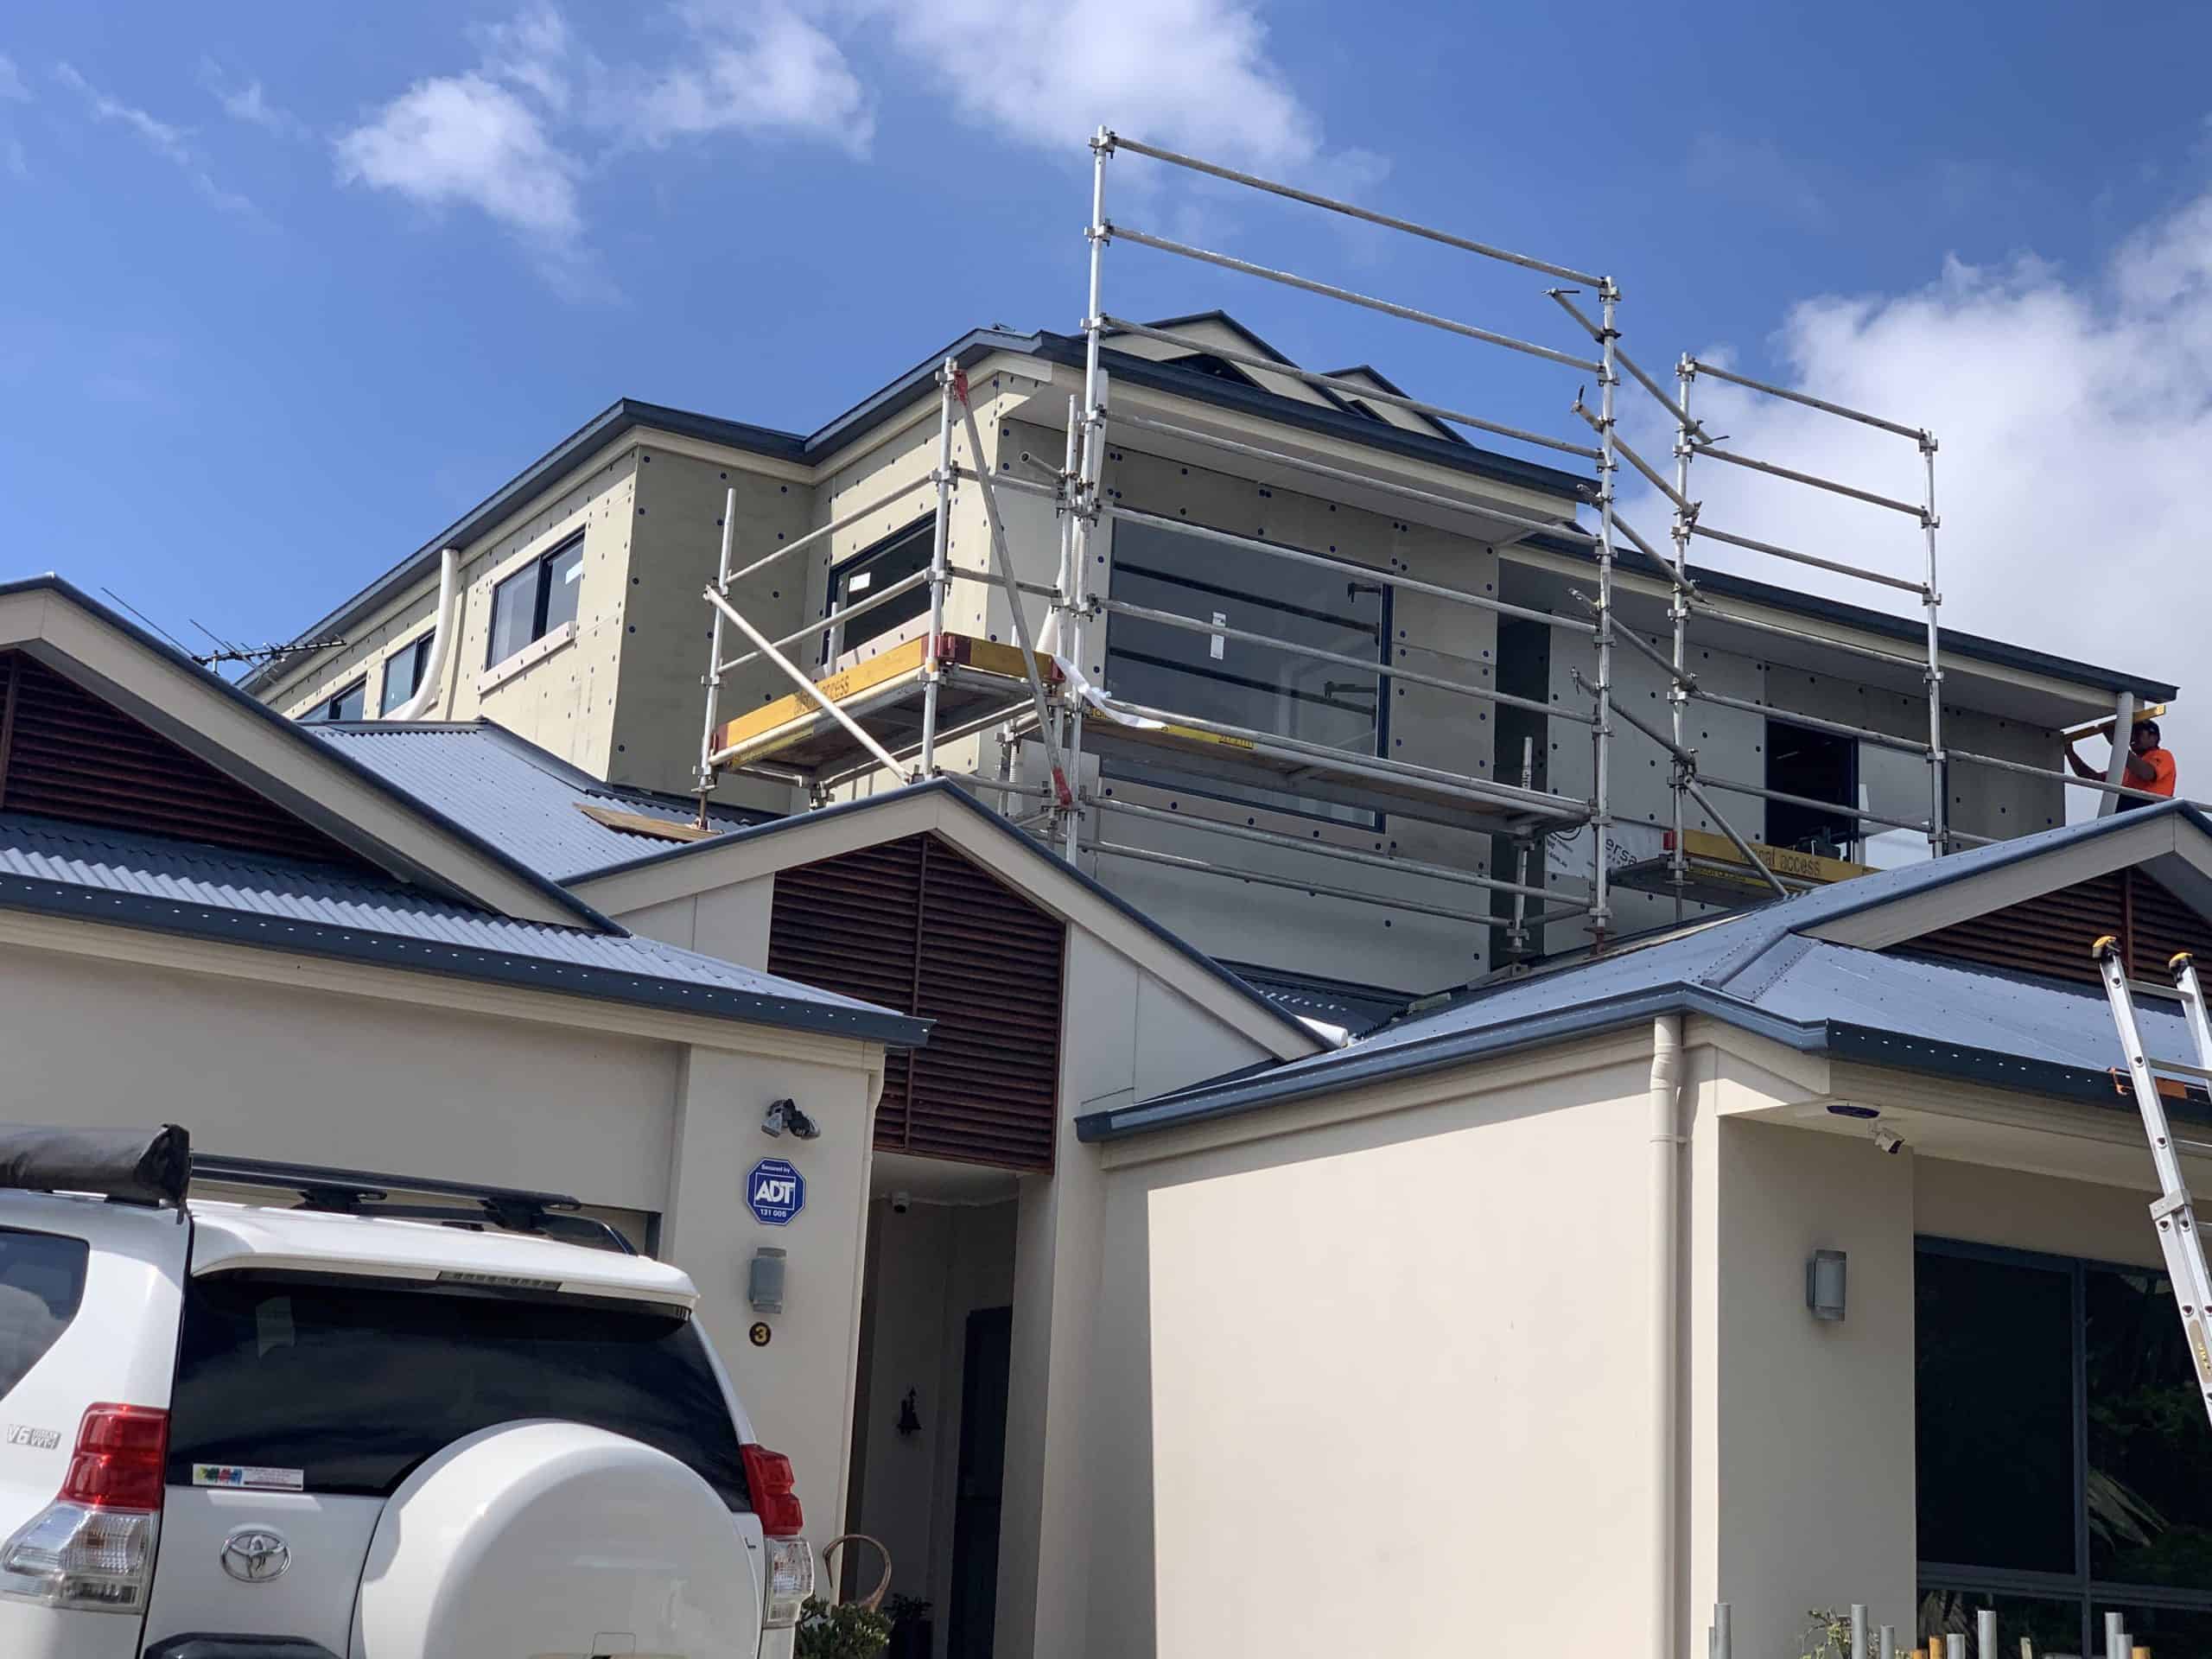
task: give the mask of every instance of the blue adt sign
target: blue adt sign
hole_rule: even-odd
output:
[[[786,1224],[804,1208],[805,1198],[804,1177],[789,1162],[781,1159],[767,1158],[759,1160],[752,1168],[747,1181],[747,1202],[753,1214],[761,1224],[779,1226]]]

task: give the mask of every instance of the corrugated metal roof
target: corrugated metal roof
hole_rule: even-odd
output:
[[[563,881],[588,871],[686,843],[603,825],[577,808],[586,803],[688,827],[696,820],[694,804],[607,784],[489,721],[464,723],[370,722],[313,725],[302,728],[390,784],[489,841],[551,880]],[[728,830],[766,821],[774,815],[715,808],[709,827]]]
[[[1077,1121],[1081,1139],[1104,1139],[1193,1121],[1620,1026],[1675,1009],[1707,1013],[1808,1051],[1840,1052],[2073,1092],[2094,1090],[2107,1069],[2125,1063],[2101,994],[2093,988],[1852,947],[1806,937],[1808,928],[1878,906],[1909,900],[1942,887],[2143,822],[2140,813],[2086,822],[1852,880],[1584,959],[1472,988],[1440,1006],[1411,1014],[1338,1051],[1219,1080]],[[2192,1052],[2181,1016],[2146,999],[2140,1008],[2146,1042],[2157,1052],[2179,1056]],[[2148,810],[2183,815],[2209,833],[2212,823],[2183,803]]]
[[[519,920],[435,899],[403,885],[339,868],[16,814],[0,814],[0,906],[299,952],[355,959],[645,1006],[911,1045],[925,1039],[926,1022],[651,939]]]

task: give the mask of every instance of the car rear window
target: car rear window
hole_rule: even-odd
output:
[[[0,1399],[4,1399],[71,1325],[82,1301],[90,1248],[84,1239],[0,1227]]]
[[[306,1491],[386,1497],[428,1456],[483,1427],[523,1419],[555,1418],[603,1428],[663,1450],[695,1470],[734,1511],[748,1508],[735,1429],[699,1332],[681,1315],[592,1300],[392,1287],[388,1282],[289,1275],[215,1275],[192,1279],[187,1291],[171,1421],[169,1482],[191,1484],[194,1465],[245,1465],[300,1471]]]

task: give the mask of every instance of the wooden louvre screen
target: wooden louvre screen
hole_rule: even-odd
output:
[[[358,866],[361,861],[337,842],[156,731],[23,652],[0,652],[0,810],[153,834],[232,849]]]
[[[2089,949],[2097,937],[2110,934],[2121,939],[2132,976],[2155,983],[2166,982],[2168,958],[2182,950],[2197,952],[2212,967],[2212,925],[2148,875],[2133,868],[2085,880],[1962,922],[1899,944],[1900,951],[2101,985]]]
[[[891,1052],[874,1137],[878,1148],[1025,1170],[1052,1168],[1058,1112],[1065,925],[1018,895],[944,841],[924,834],[778,873],[770,932],[769,972],[933,1020],[925,1046]]]

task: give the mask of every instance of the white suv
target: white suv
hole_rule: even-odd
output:
[[[784,1659],[815,1573],[787,1460],[758,1446],[721,1364],[691,1318],[697,1292],[677,1269],[634,1255],[562,1197],[189,1157],[184,1135],[0,1128],[0,1656],[16,1659]],[[187,1198],[188,1168],[203,1183],[279,1189],[267,1205]]]

